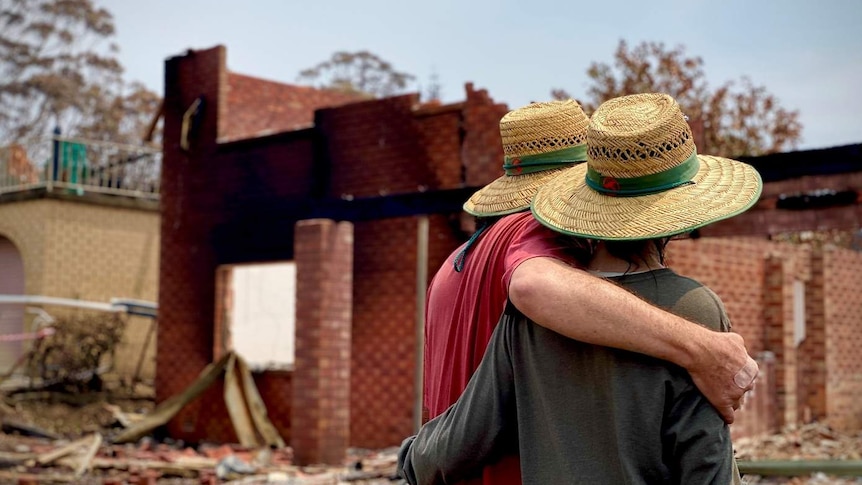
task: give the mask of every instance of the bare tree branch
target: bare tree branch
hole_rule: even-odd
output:
[[[158,105],[158,96],[139,85],[126,86],[122,78],[123,69],[116,57],[116,45],[110,42],[115,32],[113,17],[107,10],[95,6],[91,0],[0,0],[0,106],[0,144],[48,135],[58,125],[65,135],[136,144]]]

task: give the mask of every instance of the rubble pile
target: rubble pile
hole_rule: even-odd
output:
[[[111,380],[99,391],[70,392],[69,380],[63,379],[64,386],[33,390],[28,380],[13,389],[8,381],[0,397],[0,483],[38,484],[63,483],[103,485],[138,484],[245,484],[334,485],[342,484],[375,485],[402,483],[395,477],[396,450],[350,450],[342,466],[303,466],[294,465],[292,449],[281,440],[241,444],[203,443],[192,446],[166,438],[159,440],[153,436],[163,435],[157,427],[139,425],[158,423],[167,416],[152,401],[152,392],[142,385],[131,389]],[[221,367],[238,367],[242,379],[248,370],[242,364],[226,357]],[[235,403],[258,398],[245,387],[245,393]],[[204,374],[211,377],[220,374],[219,365]],[[237,428],[241,431],[259,433],[259,429]],[[229,385],[238,379],[224,381]],[[124,435],[135,438],[122,439]]]
[[[132,388],[106,378],[98,390],[76,386],[64,374],[61,386],[32,386],[28,381],[20,388],[10,388],[8,381],[0,402],[0,483],[74,483],[99,485],[124,484],[196,484],[379,485],[404,484],[396,475],[396,449],[372,450],[350,449],[344,461],[340,466],[299,466],[294,463],[292,450],[281,440],[256,441],[247,439],[239,444],[199,444],[193,447],[171,439],[157,440],[158,426],[171,416],[152,403],[152,389],[140,385]],[[734,443],[741,470],[745,473],[745,466],[770,461],[804,461],[827,460],[862,461],[862,431],[840,432],[820,423],[788,428],[779,434],[737,439]],[[226,356],[206,370],[180,397],[191,400],[214,379],[224,374],[226,387],[234,386],[245,391],[232,402],[243,404],[252,411],[259,396],[240,384],[237,379],[252,382],[247,366],[235,356]],[[804,476],[770,476],[744,475],[743,483],[765,485],[862,484],[862,478],[829,476],[818,471]],[[239,435],[259,435],[261,430],[236,427]],[[100,355],[111,347],[94,345]]]
[[[862,459],[862,431],[839,432],[822,423],[813,423],[805,425],[789,427],[777,434],[738,439],[734,441],[737,460],[753,462],[768,460],[816,461],[823,460],[850,460],[857,461]],[[803,476],[787,477],[768,477],[753,475],[743,475],[743,483],[747,484],[818,485],[833,484],[837,485],[862,484],[862,477],[832,476],[820,471]]]
[[[150,439],[142,439],[139,443],[121,445],[104,443],[100,434],[95,433],[78,440],[57,440],[0,434],[0,483],[74,483],[107,485],[134,484],[219,484],[228,483],[248,485],[259,484],[322,485],[388,485],[401,482],[395,476],[395,450],[384,450],[380,452],[351,450],[344,466],[318,466],[302,467],[292,464],[292,452],[289,447],[274,449],[269,448],[251,449],[234,444],[204,444],[194,448],[171,442],[157,443]]]
[[[737,460],[743,460],[858,460],[862,459],[862,431],[840,433],[821,423],[812,423],[803,426],[786,428],[782,433],[749,438],[742,438],[734,441]]]

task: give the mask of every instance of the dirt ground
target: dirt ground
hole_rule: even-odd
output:
[[[122,429],[117,420],[118,415],[145,415],[155,408],[150,398],[119,398],[97,393],[87,396],[43,392],[8,396],[0,402],[3,428],[0,434],[0,483],[74,483],[100,485],[118,484],[212,484],[216,483],[318,485],[342,484],[371,485],[399,483],[395,476],[395,450],[351,450],[342,466],[297,467],[292,464],[292,449],[250,449],[234,444],[206,443],[193,447],[168,439],[158,442],[148,436],[132,444],[111,444],[109,439]],[[42,463],[44,457],[55,455],[70,446],[77,446],[76,451]],[[92,457],[86,457],[85,449],[92,443],[97,443],[98,449]],[[76,475],[75,470],[86,459],[89,463],[87,471]]]
[[[70,458],[39,464],[37,459],[70,443],[96,434],[108,438],[119,430],[115,411],[145,415],[154,408],[151,398],[118,398],[96,393],[87,397],[43,393],[8,397],[0,405],[4,431],[0,435],[0,483],[169,484],[233,483],[238,484],[354,484],[375,485],[404,483],[394,477],[395,450],[352,450],[342,467],[295,467],[291,461],[291,450],[253,450],[227,444],[204,444],[193,448],[168,440],[159,443],[147,437],[134,444],[112,445],[103,441],[91,464],[91,470],[78,477],[74,477],[75,460]],[[811,424],[773,435],[740,439],[734,444],[739,461],[773,460],[860,460],[862,452],[862,432],[838,432],[822,424]],[[830,476],[820,473],[801,477],[776,477],[744,476],[743,482],[752,485],[862,484],[862,478]]]

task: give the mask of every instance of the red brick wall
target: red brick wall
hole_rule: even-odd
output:
[[[337,198],[347,195],[355,197],[377,197],[392,194],[416,192],[419,186],[438,187],[429,168],[429,158],[421,145],[420,128],[413,115],[412,110],[417,101],[415,94],[370,101],[318,112],[317,125],[322,132],[326,133],[326,147],[331,166],[329,196]]]
[[[733,425],[734,436],[739,437],[774,430],[784,424],[797,422],[804,403],[799,397],[808,391],[799,386],[799,376],[810,372],[809,363],[799,360],[793,341],[793,280],[810,281],[809,251],[802,247],[750,238],[702,238],[693,240],[671,242],[668,248],[668,264],[680,273],[694,278],[710,287],[721,297],[733,324],[733,330],[744,337],[749,351],[761,364],[761,375],[757,383],[758,388],[738,416],[738,422]],[[818,338],[812,334],[812,343]]]
[[[309,87],[284,84],[235,73],[228,73],[226,93],[227,103],[227,110],[220,129],[220,139],[234,140],[305,128],[313,125],[314,110],[326,107],[338,106],[361,99],[361,95],[330,90],[322,90]]]
[[[416,266],[417,220],[413,218],[396,218],[385,220],[357,223],[355,228],[354,283],[354,306],[351,396],[351,441],[354,446],[374,448],[396,445],[413,430],[415,322],[416,300]]]
[[[419,126],[418,132],[420,143],[428,157],[433,185],[419,187],[420,191],[439,189],[453,189],[462,187],[464,180],[462,161],[460,157],[461,143],[460,135],[461,125],[461,109],[459,104],[455,109],[442,107],[437,110],[417,115],[416,120]]]
[[[841,249],[825,249],[824,254],[824,289],[826,321],[826,366],[827,370],[826,393],[826,405],[830,424],[843,429],[862,429],[862,408],[860,404],[862,393],[862,359],[859,354],[862,347],[862,292],[860,288],[862,269],[862,253]]]
[[[326,237],[309,240],[293,231],[296,221],[344,196],[364,198],[481,186],[501,175],[502,152],[497,124],[508,108],[468,84],[463,104],[418,107],[415,94],[316,111],[314,129],[222,144],[216,143],[219,121],[227,114],[225,50],[218,48],[167,61],[166,69],[165,154],[163,171],[160,309],[156,387],[159,402],[183,390],[212,359],[215,271],[219,264],[290,259],[301,252],[307,264],[323,264],[350,251],[315,259],[324,250]],[[311,352],[293,374],[267,373],[256,377],[271,417],[285,438],[296,444],[302,461],[333,460],[346,445],[373,448],[396,445],[414,428],[417,273],[417,217],[381,217],[365,214],[354,223],[352,261],[352,299],[350,328],[335,329],[325,326],[343,316],[337,304],[320,307],[316,296],[304,297],[303,322],[322,322],[305,326],[298,352]],[[859,307],[859,254],[839,251],[819,253],[755,238],[704,239],[674,242],[668,251],[672,267],[707,284],[723,298],[736,331],[745,336],[750,352],[760,360],[762,373],[757,391],[740,416],[734,435],[758,433],[779,423],[831,415],[847,426],[855,423],[851,397],[859,394],[855,354]],[[769,184],[758,207],[742,216],[705,228],[702,234],[776,234],[801,227],[859,224],[859,206],[809,212],[774,210],[776,195],[826,184],[838,189],[860,185],[860,174]],[[234,440],[218,384],[181,412],[168,428],[172,435],[187,440]],[[469,235],[458,212],[429,214],[428,279],[453,249]],[[792,284],[796,279],[806,282],[807,337],[797,349],[792,343]],[[182,115],[198,95],[207,100],[202,117],[190,136],[191,150],[179,149]],[[301,291],[339,292],[314,279],[300,281]],[[328,347],[320,337],[331,329],[334,344]],[[338,314],[323,319],[320,311]]]
[[[776,420],[776,407],[775,356],[770,352],[761,352],[754,356],[759,366],[759,373],[755,383],[755,388],[747,394],[741,406],[735,413],[735,420],[731,427],[732,439],[772,432],[778,428]]]
[[[792,304],[792,277],[787,261],[775,255],[767,257],[766,270],[765,330],[768,349],[775,354],[776,362],[775,386],[777,403],[777,426],[797,423],[797,390],[798,374],[796,348],[794,344]]]
[[[160,402],[184,390],[213,359],[216,267],[221,264],[291,259],[293,255],[293,228],[295,221],[288,216],[293,202],[309,198],[312,188],[314,141],[309,131],[222,145],[216,143],[219,106],[223,112],[224,49],[216,48],[169,60],[166,64],[164,159],[162,175],[161,213],[160,310],[156,380],[156,399]],[[228,441],[235,438],[225,410],[219,384],[182,410],[168,427],[172,436],[192,442],[203,439]],[[262,383],[281,383],[284,387],[278,392],[261,391],[271,408],[270,415],[285,437],[289,436],[289,405],[291,392],[289,375],[257,376]],[[191,130],[189,151],[180,149],[181,124],[183,115],[197,96],[202,96],[205,101],[196,129]]]
[[[727,240],[711,238],[702,238],[694,240],[672,241],[668,246],[667,254],[669,266],[680,273],[694,278],[711,288],[722,298],[733,325],[733,330],[744,337],[749,351],[753,355],[769,348],[763,335],[764,299],[765,256],[771,243],[762,240],[744,239]]]
[[[805,287],[806,335],[797,350],[800,364],[798,382],[799,386],[798,401],[800,405],[801,417],[804,422],[824,419],[826,415],[826,331],[825,298],[824,260],[822,250],[813,250],[811,254],[811,276]]]
[[[821,209],[801,210],[776,210],[775,205],[780,194],[791,195],[815,191],[820,189],[840,191],[854,189],[862,194],[862,172],[833,175],[809,176],[793,179],[766,183],[760,202],[751,210],[733,218],[710,225],[701,231],[706,236],[747,235],[772,235],[792,232],[835,229],[854,230],[862,227],[862,205],[859,201],[854,205]]]
[[[472,84],[468,82],[466,86],[467,96],[464,112],[464,127],[465,135],[462,150],[462,156],[465,166],[465,183],[469,186],[482,186],[503,175],[503,157],[502,142],[499,129],[499,121],[508,112],[508,107],[504,104],[494,104],[486,90],[474,90]]]
[[[317,463],[341,463],[350,440],[349,427],[350,420],[351,338],[353,271],[353,226],[348,222],[335,223],[329,220],[308,220],[297,223],[295,256],[298,284],[296,297],[295,366],[292,385],[296,387],[291,404],[291,444],[296,462],[303,465]]]
[[[225,59],[224,48],[196,52],[194,63],[184,62],[182,57],[167,60],[165,73],[164,152],[162,172],[160,273],[159,299],[160,311],[155,380],[156,398],[158,403],[183,391],[212,360],[214,306],[213,301],[216,260],[215,249],[207,236],[214,216],[212,189],[209,184],[213,170],[203,161],[214,156],[219,96]],[[214,387],[203,396],[182,409],[168,427],[173,437],[193,441],[200,438],[202,428],[212,423],[200,419],[201,411],[223,405],[221,396]],[[203,96],[205,103],[199,125],[189,135],[191,151],[185,152],[180,148],[182,116],[198,96]],[[220,428],[211,435],[215,438],[223,438],[230,435]]]

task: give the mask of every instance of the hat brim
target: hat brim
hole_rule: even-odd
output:
[[[570,167],[557,168],[528,174],[516,175],[505,175],[500,177],[474,193],[463,205],[463,209],[474,216],[483,217],[507,215],[528,209],[538,189]]]
[[[700,165],[692,183],[655,194],[633,197],[617,197],[602,194],[588,187],[585,181],[588,164],[582,164],[568,169],[543,185],[536,194],[531,207],[535,218],[544,225],[558,232],[570,235],[605,240],[638,240],[678,235],[739,214],[753,206],[759,198],[762,190],[762,181],[757,171],[748,164],[724,158],[698,154]]]

